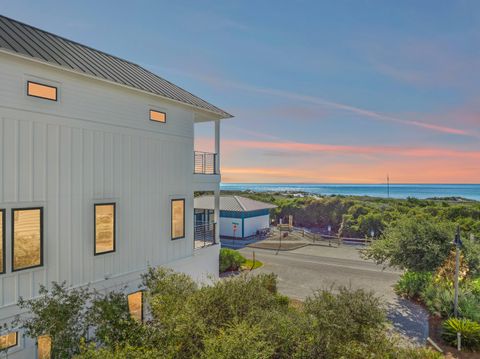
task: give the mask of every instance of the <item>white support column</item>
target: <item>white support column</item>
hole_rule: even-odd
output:
[[[219,188],[214,191],[214,221],[216,225],[215,230],[215,243],[220,244],[220,190]]]
[[[220,174],[220,120],[215,120],[215,145],[216,161],[215,166],[216,164],[216,173],[219,174]]]

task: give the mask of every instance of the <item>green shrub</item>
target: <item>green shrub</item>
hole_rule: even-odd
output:
[[[235,359],[239,358],[252,359],[266,359],[271,358],[274,351],[273,345],[269,341],[261,327],[257,325],[252,325],[246,322],[239,322],[221,330],[218,335],[206,338],[204,343],[205,347],[203,354],[200,358],[207,359]]]
[[[431,282],[432,278],[432,274],[428,272],[418,272],[406,271],[401,277],[399,281],[395,284],[395,292],[399,295],[406,298],[412,299],[419,298],[424,291],[427,285]]]
[[[442,335],[445,341],[451,345],[457,347],[457,333],[461,333],[461,343],[463,347],[470,349],[476,349],[480,347],[480,323],[465,319],[450,318],[445,321],[442,326],[443,328]]]
[[[234,271],[239,270],[242,265],[246,262],[246,258],[241,255],[238,251],[226,248],[222,248],[220,251],[220,272],[222,273],[226,271]]]

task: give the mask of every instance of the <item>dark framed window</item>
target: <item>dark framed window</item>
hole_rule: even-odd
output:
[[[151,121],[166,123],[166,120],[167,116],[165,112],[158,111],[154,110],[150,110],[149,113],[149,117]]]
[[[18,271],[43,266],[43,207],[36,207],[34,208],[22,208],[12,209],[12,271]]]
[[[10,348],[15,347],[18,345],[18,332],[11,332],[0,336],[0,350],[5,350]]]
[[[142,322],[144,318],[143,292],[144,291],[138,291],[128,295],[127,297],[129,312],[132,318],[140,322]]]
[[[94,207],[94,254],[97,255],[115,252],[116,248],[116,203],[96,203]]]
[[[184,238],[185,236],[185,199],[171,199],[171,234],[172,240]]]
[[[27,83],[27,95],[30,96],[49,100],[53,101],[57,101],[57,87],[52,86],[39,83],[35,82],[29,81]]]
[[[5,220],[5,211],[4,209],[0,209],[0,274],[4,274],[6,271],[6,257],[5,252],[6,242],[6,238],[5,231],[6,233]]]
[[[51,359],[52,340],[50,335],[42,335],[37,338],[37,359]]]

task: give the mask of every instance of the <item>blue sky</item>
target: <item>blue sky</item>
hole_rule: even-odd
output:
[[[382,182],[388,172],[393,182],[433,182],[480,183],[480,1],[146,1],[128,2],[84,1],[80,2],[0,0],[2,14],[91,46],[137,63],[234,114],[236,118],[222,122],[222,153],[223,181],[233,182]],[[209,126],[197,126],[196,145],[198,149],[211,150],[213,135]]]

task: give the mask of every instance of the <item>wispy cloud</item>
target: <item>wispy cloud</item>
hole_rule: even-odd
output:
[[[181,71],[182,74],[188,76],[207,82],[212,85],[224,88],[230,88],[277,97],[285,98],[291,100],[312,104],[327,108],[348,112],[367,118],[379,121],[395,123],[403,125],[416,127],[436,132],[476,138],[480,138],[480,134],[470,132],[466,130],[457,128],[414,120],[403,119],[398,117],[392,116],[375,111],[334,101],[320,97],[265,87],[254,86],[227,80],[216,76],[205,76],[188,73]]]
[[[323,153],[357,155],[374,155],[383,156],[387,155],[392,156],[438,158],[443,158],[447,157],[451,158],[474,159],[480,160],[480,151],[461,151],[435,147],[406,147],[384,146],[359,146],[306,143],[283,141],[279,142],[267,141],[241,140],[232,140],[227,139],[221,143],[226,147],[240,149],[272,150],[288,152],[297,152],[311,154],[312,152],[317,153]]]

